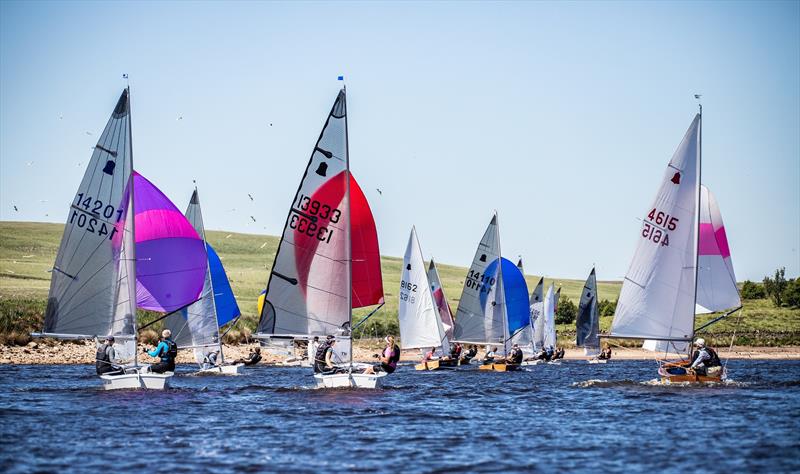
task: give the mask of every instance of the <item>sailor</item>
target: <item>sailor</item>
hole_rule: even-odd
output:
[[[217,366],[217,358],[220,350],[213,350],[204,356],[204,360],[202,366],[203,369],[208,369]]]
[[[697,348],[692,357],[692,363],[689,368],[699,375],[706,375],[718,373],[720,369],[716,369],[721,367],[721,362],[717,354],[713,349],[706,347],[705,341],[703,338],[699,338],[693,343]]]
[[[515,364],[517,365],[521,363],[523,359],[523,353],[518,344],[514,344],[510,353],[506,359],[508,364]]]
[[[597,358],[601,360],[607,360],[611,359],[611,350],[609,346],[605,346],[600,353]]]
[[[97,346],[96,357],[96,369],[97,375],[119,375],[124,373],[124,369],[116,365],[116,353],[113,345],[115,340],[114,336],[110,335],[106,337],[105,342],[101,344],[95,336],[95,342]]]
[[[335,373],[336,367],[333,361],[333,348],[336,342],[335,338],[329,335],[324,343],[319,346],[314,357],[314,372],[324,374]]]
[[[234,361],[233,362],[234,365],[239,364],[243,364],[247,366],[254,365],[261,361],[262,358],[260,354],[260,347],[256,346],[255,348],[250,350],[247,358],[241,358]]]
[[[436,355],[435,353],[436,349],[437,348],[433,347],[429,351],[424,354],[422,362],[425,362],[430,361],[436,359]]]
[[[171,338],[171,331],[165,328],[162,332],[162,338],[156,348],[146,353],[152,357],[160,357],[160,362],[150,366],[150,371],[155,373],[174,372],[175,368],[175,361],[178,349],[176,344]]]
[[[462,347],[460,343],[457,342],[452,346],[450,354],[450,358],[454,360],[458,360],[460,358],[462,351]]]
[[[485,355],[483,362],[484,365],[493,363],[496,356],[496,347],[491,347],[490,349]]]
[[[565,351],[562,346],[559,349],[558,347],[554,355],[554,359],[561,359],[563,358],[565,354]]]
[[[478,350],[476,345],[472,345],[464,355],[461,359],[461,364],[469,364],[473,358],[477,355]]]
[[[391,374],[396,370],[397,364],[400,358],[400,350],[394,341],[394,337],[390,335],[385,338],[386,346],[379,357],[380,363],[373,366],[367,367],[363,373],[368,374],[373,374],[382,371]]]

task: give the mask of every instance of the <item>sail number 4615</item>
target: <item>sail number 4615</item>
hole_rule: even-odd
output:
[[[657,244],[664,246],[669,246],[669,235],[666,231],[672,231],[676,229],[680,219],[653,208],[646,217],[655,225],[645,222],[641,233],[642,237]]]

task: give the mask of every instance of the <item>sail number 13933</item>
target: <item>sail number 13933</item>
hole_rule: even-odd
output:
[[[341,211],[337,209],[301,194],[298,198],[295,209],[296,213],[292,213],[289,222],[289,227],[310,237],[314,237],[321,242],[330,243],[334,230],[318,222],[325,219],[331,223],[338,223],[341,217]]]
[[[655,208],[648,213],[647,218],[650,222],[645,222],[641,233],[642,237],[646,239],[662,246],[669,246],[669,236],[668,231],[674,231],[677,227],[679,223],[679,219]]]

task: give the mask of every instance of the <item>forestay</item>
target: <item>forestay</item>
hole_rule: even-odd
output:
[[[434,303],[437,308],[441,321],[448,339],[452,338],[454,324],[452,312],[449,304],[447,301],[438,271],[433,259],[431,259],[429,266],[427,275],[431,290],[434,299]]]
[[[690,340],[693,335],[697,254],[697,206],[699,198],[699,144],[701,123],[699,113],[689,128],[668,166],[653,204],[646,209],[636,250],[623,284],[611,330],[610,337],[674,340]]]
[[[600,348],[599,333],[599,319],[597,297],[597,286],[595,270],[594,267],[588,277],[583,288],[579,304],[576,322],[576,346],[586,348],[588,353],[590,350],[596,350]]]
[[[44,324],[44,333],[56,337],[104,335],[112,334],[131,340],[135,335],[135,284],[133,280],[135,253],[133,241],[133,223],[130,194],[128,188],[133,167],[131,143],[129,90],[125,89],[122,93],[95,147],[80,185],[70,205],[67,220],[53,269]]]
[[[504,326],[504,318],[502,314],[502,292],[498,290],[498,281],[496,277],[487,275],[487,269],[492,263],[496,266],[500,256],[500,246],[497,216],[494,214],[479,244],[470,268],[466,276],[455,319],[454,337],[457,341],[482,344],[487,343],[503,343],[506,330]]]
[[[442,352],[449,352],[449,343],[446,336],[445,331],[435,306],[415,228],[412,227],[404,257],[399,294],[399,310],[398,314],[402,348],[406,349],[417,348],[442,348]]]
[[[346,97],[343,89],[335,101],[312,153],[289,212],[268,281],[266,295],[258,328],[259,335],[309,335],[350,334],[351,308],[380,304],[383,300],[383,294],[377,234],[373,217],[365,196],[349,171],[347,152]]]

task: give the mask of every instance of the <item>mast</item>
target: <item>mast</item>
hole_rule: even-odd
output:
[[[501,292],[504,292],[504,288],[502,280],[502,254],[499,231],[499,220],[497,211],[495,209],[496,229],[498,252],[498,276],[495,291],[495,305],[498,300],[498,295],[502,296],[501,312],[502,316],[503,334],[503,342],[504,356],[508,355],[507,344],[510,337],[508,331],[508,325],[505,298],[504,294],[500,295]]]
[[[346,96],[346,85],[342,88],[345,93],[344,99],[345,111],[345,179],[345,198],[347,205],[347,210],[345,222],[345,255],[347,274],[347,304],[349,315],[349,323],[350,335],[349,366],[351,372],[353,367],[353,346],[352,317],[352,273],[351,216],[350,183],[349,148],[349,141]]]
[[[697,290],[699,277],[698,273],[699,267],[699,239],[701,212],[701,196],[702,164],[702,103],[698,103],[700,119],[698,125],[698,156],[696,168],[697,168],[696,193],[696,205],[695,210],[696,218],[694,223],[695,227],[694,240],[695,257],[694,280],[694,300],[695,304],[692,308],[692,332],[691,339],[687,345],[688,357],[691,360],[692,349],[694,338],[694,329],[696,321],[696,310]],[[694,95],[699,101],[701,96]]]
[[[133,294],[136,294],[136,287],[137,283],[136,274],[136,268],[135,217],[135,200],[133,159],[132,138],[132,116],[130,94],[130,88],[127,84],[126,89],[128,92],[127,97],[128,105],[128,144],[130,159],[131,171],[130,176],[129,211],[133,217],[131,218],[132,245],[130,258],[132,259],[133,275],[128,275],[129,284],[132,284],[134,288]],[[138,341],[137,318],[137,305],[134,301],[132,318],[133,322],[134,360],[134,367],[138,366]],[[125,77],[127,81],[127,73]]]

